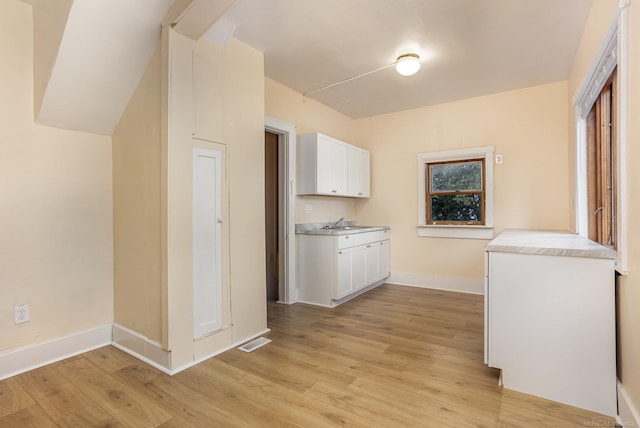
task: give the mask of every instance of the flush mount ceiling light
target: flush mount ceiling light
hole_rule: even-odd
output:
[[[420,59],[419,55],[412,53],[407,53],[399,56],[395,64],[396,71],[400,74],[404,76],[410,76],[416,73],[420,68]]]
[[[324,90],[367,76],[389,68],[395,66],[397,72],[404,76],[410,76],[416,73],[420,68],[420,58],[418,54],[412,53],[408,53],[399,56],[395,62],[364,73],[341,80],[308,92],[302,93],[305,97]]]

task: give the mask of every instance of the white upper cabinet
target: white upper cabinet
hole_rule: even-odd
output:
[[[369,151],[353,146],[349,146],[347,160],[348,160],[347,167],[348,174],[347,187],[348,196],[366,198],[370,197],[370,155]]]
[[[299,195],[316,195],[360,197],[369,197],[369,152],[328,136],[318,133],[298,135],[297,160],[297,176],[298,180],[297,187]]]
[[[347,191],[347,158],[348,148],[347,144],[329,137],[322,135],[318,135],[316,142],[316,188],[314,193],[320,194],[337,195],[344,195]]]

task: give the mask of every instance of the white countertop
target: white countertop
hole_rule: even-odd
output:
[[[491,252],[500,252],[524,254],[594,258],[616,259],[616,250],[606,247],[572,232],[564,231],[555,231],[511,229],[502,233],[486,245],[485,250]]]
[[[336,236],[363,233],[384,230],[390,230],[390,226],[354,226],[354,225],[337,228],[313,228],[297,227],[301,225],[296,225],[296,234],[331,236]]]

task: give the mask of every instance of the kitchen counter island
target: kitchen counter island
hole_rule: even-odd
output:
[[[485,305],[485,363],[501,370],[501,380],[504,387],[608,415],[613,416],[617,413],[616,390],[615,325],[615,251],[573,233],[556,231],[509,230],[497,237],[486,246]]]

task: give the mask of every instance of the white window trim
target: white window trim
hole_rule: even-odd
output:
[[[576,111],[577,140],[576,197],[576,225],[577,231],[581,236],[588,237],[588,207],[586,183],[586,118],[594,102],[612,70],[617,66],[617,93],[618,97],[617,114],[617,149],[618,169],[617,184],[617,251],[616,270],[625,276],[628,271],[628,244],[627,240],[628,222],[628,174],[627,155],[628,139],[627,135],[628,119],[628,12],[629,0],[621,0],[619,4],[619,10],[586,79],[574,99],[574,104]]]
[[[474,148],[417,154],[418,178],[418,223],[417,228],[419,237],[438,237],[480,239],[494,239],[494,218],[493,165],[494,145]],[[485,225],[426,225],[426,211],[425,164],[429,163],[462,160],[470,160],[473,159],[485,159]]]

